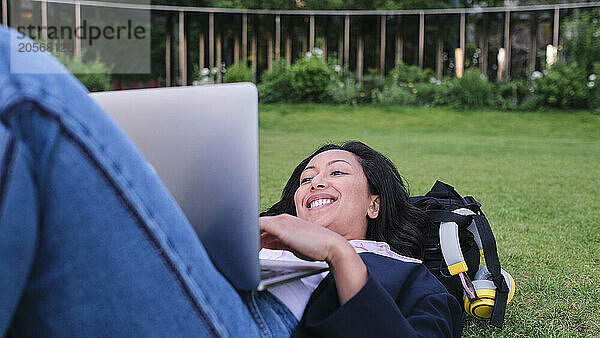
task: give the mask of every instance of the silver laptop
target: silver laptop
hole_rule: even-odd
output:
[[[264,261],[259,264],[258,253],[260,248],[258,218],[259,206],[258,108],[256,87],[250,83],[134,90],[94,93],[90,95],[116,122],[141,151],[175,198],[195,230],[215,265],[236,288],[243,290],[264,289],[271,286],[327,270],[327,264],[323,262],[305,262],[291,263],[279,261]]]

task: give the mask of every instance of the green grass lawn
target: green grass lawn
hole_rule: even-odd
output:
[[[508,307],[504,328],[499,330],[477,320],[466,319],[464,336],[600,336],[600,116],[584,112],[513,113],[490,111],[461,112],[437,108],[308,105],[264,105],[259,107],[260,133],[261,208],[263,210],[278,200],[280,192],[295,165],[323,143],[361,140],[391,158],[410,186],[411,195],[421,195],[427,192],[437,178],[452,185],[462,194],[475,196],[483,205],[483,209],[491,222],[498,244],[501,264],[514,278],[517,286],[515,297]]]

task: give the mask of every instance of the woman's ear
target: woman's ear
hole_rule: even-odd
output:
[[[371,198],[371,202],[368,208],[367,212],[367,216],[372,219],[374,219],[378,217],[380,205],[380,196],[376,195],[372,195]]]

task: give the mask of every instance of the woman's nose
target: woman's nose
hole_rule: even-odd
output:
[[[311,190],[322,189],[326,188],[326,184],[325,180],[322,179],[321,175],[316,175],[311,181]]]

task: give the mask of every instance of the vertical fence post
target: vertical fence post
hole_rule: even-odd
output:
[[[327,35],[328,30],[326,28],[325,34],[323,37],[322,48],[323,56],[322,54],[323,62],[326,63],[327,63],[327,47],[328,49],[327,42]]]
[[[216,63],[217,69],[216,80],[217,84],[222,82],[222,47],[221,34],[217,32],[216,39]]]
[[[205,44],[204,33],[200,33],[199,40],[199,68],[201,72],[205,67]]]
[[[438,31],[437,45],[436,52],[436,76],[438,80],[441,80],[443,75],[443,46],[444,42],[442,37],[441,36]]]
[[[385,74],[385,63],[386,41],[386,23],[387,19],[385,15],[381,15],[383,16],[380,16],[380,49],[379,68],[380,66],[379,73],[382,78]]]
[[[315,37],[315,19],[314,15],[310,15],[309,20],[309,50],[311,53],[314,49]]]
[[[344,31],[344,66],[349,64],[349,54],[350,34],[350,16],[346,14],[345,18]]]
[[[487,75],[488,61],[488,16],[484,12],[482,20],[482,26],[483,24],[480,42],[481,53],[480,68],[481,73]]]
[[[344,50],[343,46],[344,42],[344,30],[345,30],[343,25],[340,25],[338,32],[338,63],[341,67],[342,66],[344,65],[343,60],[344,62]]]
[[[272,35],[270,35],[268,36],[267,47],[268,51],[267,52],[267,66],[268,70],[271,70],[273,65],[273,39]]]
[[[559,7],[555,7],[554,12],[553,34],[553,44],[555,48],[558,48],[559,40],[559,35],[560,15],[560,11]]]
[[[420,18],[419,23],[419,39],[418,60],[418,64],[419,68],[423,68],[424,41],[424,37],[425,17],[424,12],[421,11],[419,15]]]
[[[278,13],[275,17],[275,58],[277,61],[280,57],[281,35],[281,19],[279,14]]]
[[[363,58],[364,52],[364,40],[362,34],[362,30],[359,34],[358,38],[357,55],[356,66],[357,78],[360,83],[362,80],[363,75],[363,71],[364,57]]]
[[[179,67],[182,87],[187,85],[187,78],[186,55],[186,44],[185,29],[184,12],[179,10],[179,23],[178,27],[179,33]]]
[[[292,57],[292,41],[290,33],[288,31],[288,34],[286,34],[286,62],[287,66],[290,66],[291,65]]]
[[[209,69],[211,73],[214,67],[215,67],[214,58],[214,48],[215,40],[214,19],[214,13],[210,11],[209,16],[209,23],[208,44],[208,55]]]
[[[301,47],[303,55],[305,55],[309,50],[309,44],[308,34],[304,35],[303,34],[301,41]]]
[[[48,5],[46,0],[42,0],[40,4],[41,8],[41,15],[42,27],[46,29],[42,29],[42,35],[41,39],[45,41],[47,38],[48,27],[47,12]]]
[[[240,43],[238,34],[235,34],[234,37],[234,56],[233,54],[234,60],[233,58],[234,64],[237,64],[239,62],[240,54]]]
[[[246,66],[247,64],[247,47],[248,42],[247,33],[247,14],[244,13],[242,16],[242,51],[241,55],[242,61]]]
[[[505,66],[504,70],[505,74],[505,79],[508,79],[510,77],[511,55],[510,31],[510,18],[511,14],[510,11],[506,11],[505,14],[505,25],[504,29],[505,33],[504,38],[505,60]]]
[[[460,59],[461,59],[463,63],[460,67],[462,69],[464,69],[464,64],[466,52],[465,48],[466,32],[466,16],[465,12],[461,12],[460,15],[460,32],[459,43],[460,53],[462,54]],[[459,65],[456,65],[456,69],[459,69]]]
[[[252,35],[251,44],[251,56],[252,60],[251,65],[252,73],[255,80],[257,76],[257,38],[256,33],[255,31]]]
[[[7,0],[2,0],[2,24],[6,26],[8,26],[8,11]]]
[[[168,23],[167,25],[167,32],[165,46],[165,78],[166,86],[169,87],[171,86],[171,33],[170,28]]]
[[[75,27],[81,27],[81,6],[79,2],[75,2]],[[75,56],[81,56],[81,41],[79,37],[75,33],[74,37],[75,43]]]
[[[400,21],[398,21],[397,25],[395,41],[395,65],[403,61],[403,44],[402,31],[402,27],[401,22],[402,18],[400,16]]]

